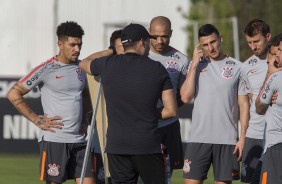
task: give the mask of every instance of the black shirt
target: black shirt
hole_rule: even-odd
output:
[[[90,70],[93,75],[100,75],[105,97],[108,119],[108,124],[106,150],[107,153],[116,154],[144,154],[161,153],[161,139],[158,130],[158,116],[157,101],[161,98],[162,90],[172,89],[170,78],[166,70],[161,63],[154,61],[147,57],[132,53],[121,55],[115,55],[107,57],[98,58],[91,63]]]

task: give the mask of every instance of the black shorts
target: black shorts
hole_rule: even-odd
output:
[[[162,142],[162,143],[166,148],[169,155],[170,163],[170,167],[172,170],[175,169],[182,169],[183,167],[183,150],[181,137],[180,130],[180,124],[178,120],[173,123],[163,127],[159,128],[161,136]]]
[[[261,167],[261,163],[260,159],[263,152],[264,141],[261,139],[255,139],[246,137],[243,153],[242,159],[241,174],[241,182],[247,183],[258,184],[260,180]]]
[[[61,183],[69,179],[80,178],[85,154],[86,147],[86,143],[60,143],[52,142],[42,141],[39,143],[40,147],[40,180],[44,180],[48,182],[52,182]],[[93,157],[89,156],[88,162],[85,174],[85,177],[89,177],[93,178]]]
[[[266,153],[264,154],[263,159],[261,173],[261,178],[260,183],[263,184],[281,184],[282,182],[282,173],[281,175],[282,167],[282,143],[279,143],[267,149]]]
[[[234,149],[236,145],[224,145],[216,144],[194,143],[188,143],[185,152],[183,171],[183,176],[187,179],[192,179],[202,181],[206,179],[211,164],[213,164],[213,168],[214,176],[215,181],[228,181],[237,180],[240,178],[239,163],[237,160],[237,156],[233,154]]]
[[[123,155],[111,154],[107,153],[108,158],[109,170],[111,174],[111,180],[112,184],[122,183],[126,183],[130,184],[133,183],[137,183],[138,178],[139,174],[142,180],[146,184],[164,184],[165,178],[164,161],[162,153],[156,154],[134,155]]]
[[[97,184],[104,184],[105,182],[105,175],[103,162],[101,153],[91,153],[93,154],[94,162],[94,176],[96,183]]]

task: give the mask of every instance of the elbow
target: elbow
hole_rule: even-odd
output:
[[[181,101],[186,104],[186,103],[190,103],[192,100],[193,99],[188,97],[182,96],[181,97]]]
[[[256,108],[256,113],[260,115],[264,115],[266,113],[264,111],[258,108]]]
[[[7,94],[8,95],[6,95],[9,101],[11,102],[13,99],[14,95],[12,90],[10,89]]]

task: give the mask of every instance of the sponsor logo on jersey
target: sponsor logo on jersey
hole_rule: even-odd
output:
[[[61,68],[61,65],[57,64],[51,64],[52,69],[57,69]]]
[[[227,63],[225,64],[230,65],[235,65],[235,62],[231,60],[229,60],[225,62]]]
[[[191,170],[190,165],[192,162],[187,159],[185,160],[184,161],[183,172],[186,173],[190,172],[190,168]]]
[[[250,70],[247,74],[248,76],[256,73],[257,70],[253,69],[254,70]]]
[[[180,57],[179,55],[174,53],[175,54],[171,55],[171,58],[174,59],[178,59],[179,61]]]
[[[166,68],[169,73],[177,73],[178,72],[177,68],[178,70],[177,66],[177,62],[175,61],[168,61],[167,60],[166,65],[167,63]]]
[[[232,77],[232,72],[233,68],[231,67],[223,67],[222,70],[223,70],[222,74],[222,78],[223,77],[227,79],[233,78]]]
[[[78,67],[76,70],[78,80],[82,81],[83,83],[84,79],[82,75],[82,69],[81,71]]]
[[[48,175],[53,176],[58,176],[60,172],[59,171],[60,166],[55,164],[49,164],[48,167],[49,167],[48,172],[47,170]]]
[[[257,60],[258,59],[254,58],[249,61],[249,65],[254,66],[256,63],[257,65]]]
[[[43,66],[37,71],[31,76],[33,77],[30,77],[30,79],[26,81],[27,86],[28,85],[32,85],[33,82],[39,79],[39,76],[43,74],[42,73],[47,69],[47,63],[43,63]]]

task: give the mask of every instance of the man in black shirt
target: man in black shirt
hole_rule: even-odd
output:
[[[158,122],[158,118],[166,118],[176,116],[177,108],[173,90],[169,75],[161,63],[153,61],[147,57],[149,49],[149,39],[153,38],[144,27],[138,24],[130,24],[123,29],[121,40],[126,54],[116,55],[112,55],[113,51],[109,49],[101,52],[92,54],[80,63],[80,68],[89,74],[94,75],[100,75],[105,95],[108,119],[107,141],[105,150],[108,156],[109,162],[109,168],[111,175],[111,179],[113,183],[136,183],[139,175],[146,184],[164,184],[164,161],[161,152],[161,138],[157,126]],[[157,110],[157,102],[159,98],[163,100],[163,107]]]

